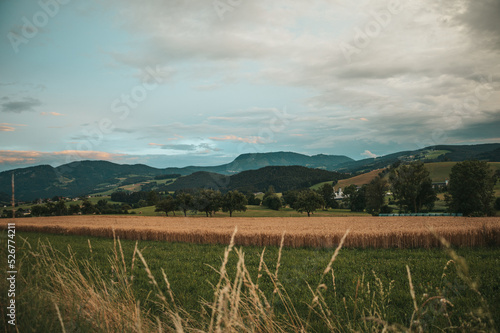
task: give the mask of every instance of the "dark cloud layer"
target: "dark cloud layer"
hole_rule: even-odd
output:
[[[0,104],[2,113],[3,112],[7,112],[18,113],[24,112],[35,111],[34,108],[41,105],[42,103],[37,99],[27,97],[29,98],[24,98],[24,100],[18,101],[7,101]]]

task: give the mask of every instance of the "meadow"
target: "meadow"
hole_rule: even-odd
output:
[[[197,244],[151,241],[134,241],[85,236],[44,234],[18,231],[16,238],[18,263],[17,306],[17,331],[22,332],[192,332],[243,331],[266,332],[302,331],[315,332],[440,331],[493,331],[498,328],[500,300],[500,249],[496,247],[424,249],[291,248]],[[6,232],[1,230],[0,254],[6,257]],[[9,332],[2,306],[3,331]],[[0,303],[5,304],[6,294],[1,293]],[[6,291],[6,280],[2,279],[0,287]]]

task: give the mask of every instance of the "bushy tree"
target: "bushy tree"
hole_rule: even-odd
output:
[[[260,205],[262,201],[261,199],[256,197],[254,193],[251,193],[247,195],[247,200],[249,205],[254,205],[258,206]]]
[[[424,206],[431,210],[437,198],[432,186],[432,182],[429,171],[425,167],[424,163],[420,161],[407,164],[401,164],[396,168],[392,168],[389,177],[393,194],[399,205],[401,210],[404,209],[415,213],[421,211]]]
[[[44,206],[40,205],[35,205],[31,207],[31,211],[33,216],[37,216],[37,217],[41,216],[46,215],[46,208]]]
[[[353,184],[346,186],[342,191],[344,196],[342,200],[342,201],[344,208],[346,207],[350,209],[351,205],[351,200],[356,192],[357,190],[357,186],[354,184]]]
[[[344,205],[352,211],[358,212],[362,212],[365,208],[366,204],[365,192],[366,192],[365,186],[358,188],[355,184],[351,184],[345,188],[343,192],[344,194],[344,200],[343,198]]]
[[[282,206],[282,201],[280,197],[276,194],[274,193],[265,197],[262,203],[265,206],[270,209],[275,210],[280,210],[280,209]]]
[[[147,205],[151,206],[155,205],[160,201],[160,197],[158,193],[155,191],[151,191],[147,192],[147,198],[146,203],[147,201]]]
[[[373,215],[377,215],[381,213],[381,209],[385,203],[385,196],[389,188],[388,182],[384,179],[377,176],[367,185],[366,190],[366,211]]]
[[[71,215],[75,215],[80,213],[81,211],[81,209],[79,205],[75,204],[70,204],[68,211],[68,214]]]
[[[283,203],[280,197],[276,194],[273,186],[271,184],[268,189],[264,195],[263,199],[262,204],[268,208],[274,210],[279,210],[283,205]]]
[[[216,191],[209,189],[201,189],[194,198],[194,206],[197,210],[201,212],[205,212],[207,217],[212,215],[216,212],[220,210],[222,202],[222,196],[220,191]]]
[[[316,192],[311,190],[304,190],[299,193],[296,201],[294,205],[296,210],[299,212],[306,212],[308,216],[312,213],[318,209],[322,208],[326,204],[322,196]]]
[[[494,212],[493,208],[494,202],[494,191],[495,177],[487,162],[483,161],[473,161],[469,160],[455,164],[452,169],[450,175],[450,179],[448,187],[449,195],[446,200],[450,211],[457,213],[462,213],[467,216],[477,216],[492,215]]]
[[[175,199],[170,195],[168,195],[163,199],[159,201],[158,202],[155,206],[155,212],[165,212],[167,217],[169,212],[173,212],[174,217],[175,216],[175,212],[178,208],[178,205]]]
[[[243,212],[247,210],[246,206],[248,202],[246,196],[236,190],[228,192],[223,196],[222,201],[222,209],[224,212],[228,212],[230,213],[230,217],[232,217],[233,210],[234,211],[243,211]]]
[[[364,185],[360,187],[362,188],[357,189],[357,191],[352,194],[350,201],[350,207],[351,211],[356,212],[363,212],[366,207],[366,185]]]
[[[62,199],[60,199],[54,206],[54,213],[56,216],[60,216],[67,215],[68,212],[67,209],[65,201]]]
[[[335,208],[338,206],[334,198],[334,190],[332,185],[327,183],[328,184],[324,184],[318,189],[318,193],[322,196],[325,203],[324,208],[326,209],[331,208]]]
[[[100,199],[95,206],[98,211],[102,214],[102,213],[106,213],[110,208],[110,207],[107,200],[105,199]]]
[[[190,193],[182,192],[178,194],[177,194],[175,198],[177,202],[179,209],[183,211],[184,216],[187,216],[187,212],[188,210],[192,210],[194,207],[194,197]]]
[[[298,196],[300,192],[299,190],[290,190],[283,193],[282,198],[284,202],[284,204],[289,206],[291,208],[295,209],[295,204],[297,200]]]
[[[95,208],[93,204],[88,199],[84,199],[84,200],[82,203],[81,212],[86,215],[88,214],[92,214],[95,212]]]

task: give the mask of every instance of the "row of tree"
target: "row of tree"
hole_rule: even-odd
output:
[[[89,200],[83,200],[81,205],[75,203],[67,205],[66,200],[61,199],[56,202],[48,202],[42,205],[35,205],[31,207],[31,216],[53,216],[76,215],[81,214],[85,215],[96,214],[126,214],[132,207],[127,204],[110,204],[107,200],[103,199],[99,200],[95,205]]]
[[[261,205],[261,200],[257,198],[253,193],[246,196],[242,193],[236,190],[223,194],[219,191],[215,191],[210,189],[202,189],[194,192],[180,192],[173,195],[168,195],[157,203],[155,211],[175,215],[175,211],[182,211],[186,217],[188,211],[198,212],[196,211],[204,212],[208,218],[218,211],[229,212],[230,217],[234,211],[246,211],[248,204],[257,205]],[[275,192],[272,185],[264,195],[262,205],[274,210],[278,210],[286,205],[300,212],[306,212],[308,216],[316,210],[321,208],[325,209],[329,207],[326,203],[333,204],[336,202],[331,200],[333,193],[332,185],[325,184],[322,189],[330,188],[330,195],[326,194],[328,200],[326,200],[320,191],[314,191],[309,189],[289,191],[280,198]]]
[[[229,212],[230,216],[236,211],[246,211],[248,202],[248,200],[246,196],[236,190],[227,192],[223,195],[220,191],[216,191],[209,189],[202,189],[192,192],[180,192],[175,194],[175,197],[171,195],[168,195],[160,200],[156,205],[155,211],[160,212],[165,212],[167,216],[171,211],[175,217],[175,211],[182,211],[185,217],[188,211],[198,212],[196,211],[204,212],[207,217],[212,215],[221,210],[224,212]]]
[[[380,176],[376,177],[370,183],[359,188],[353,184],[344,189],[344,204],[353,211],[366,211],[374,215],[381,213],[390,213],[391,208],[385,204],[386,193],[391,190],[394,203],[398,206],[400,211],[416,213],[426,210],[432,210],[437,199],[436,191],[433,187],[429,172],[422,161],[405,164],[396,164],[391,167],[389,173],[389,182]],[[450,177],[445,196],[446,204],[450,213],[461,213],[467,216],[482,216],[495,214],[495,208],[500,209],[499,200],[495,203],[494,189],[499,173],[493,173],[486,161],[466,161],[455,164],[451,170]]]

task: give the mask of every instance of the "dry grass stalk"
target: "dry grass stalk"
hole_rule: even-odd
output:
[[[74,330],[73,324],[79,319],[94,332],[113,332],[117,331],[138,332],[304,332],[312,330],[311,314],[315,314],[323,327],[333,332],[340,331],[357,332],[424,331],[420,320],[425,308],[434,301],[450,304],[442,295],[422,297],[422,306],[418,304],[409,266],[406,266],[414,311],[409,327],[388,323],[386,310],[392,286],[392,280],[386,288],[374,272],[375,283],[371,286],[363,277],[357,281],[355,296],[341,299],[337,298],[335,275],[332,268],[342,247],[347,241],[348,230],[341,238],[315,289],[309,287],[313,297],[309,305],[310,311],[306,321],[299,316],[292,301],[278,278],[282,249],[286,241],[282,235],[276,270],[272,273],[264,259],[265,249],[261,252],[257,277],[254,281],[245,264],[245,256],[242,249],[235,249],[236,229],[227,248],[219,270],[219,280],[214,289],[214,299],[206,307],[211,310],[203,320],[195,323],[187,312],[177,305],[165,271],[160,270],[167,288],[168,297],[163,293],[136,242],[130,269],[126,265],[120,239],[115,238],[112,254],[109,261],[113,274],[113,281],[107,282],[109,278],[88,261],[77,261],[70,248],[68,257],[55,250],[48,244],[39,243],[39,253],[32,253],[39,263],[39,269],[44,272],[51,288],[46,293],[54,304],[63,331]],[[154,317],[136,299],[132,290],[132,276],[136,254],[140,259],[153,286],[163,313]],[[446,271],[451,263],[455,263],[460,277],[481,297],[476,284],[469,276],[465,262],[447,247],[453,260],[444,265]],[[269,297],[259,287],[259,280],[264,274],[271,281],[274,291]],[[330,273],[332,277],[333,292],[335,296],[333,304],[326,300],[325,293],[329,290],[324,278]],[[235,277],[228,276],[227,267],[232,251],[237,257]],[[273,307],[275,296],[285,309],[285,317],[279,320]],[[493,328],[491,312],[484,312],[483,318],[491,320],[488,327]],[[483,311],[489,311],[486,303]],[[450,245],[443,241],[444,246]]]

